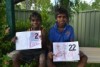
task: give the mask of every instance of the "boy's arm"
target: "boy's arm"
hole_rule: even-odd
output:
[[[52,52],[52,42],[49,41],[48,46],[48,51],[51,52]]]
[[[43,49],[47,49],[47,41],[48,43],[47,33],[45,29],[42,29],[41,31],[42,43]]]
[[[11,40],[12,43],[16,43],[17,37],[15,35]]]
[[[70,38],[70,42],[74,41],[74,29],[72,27],[70,33],[71,33]]]

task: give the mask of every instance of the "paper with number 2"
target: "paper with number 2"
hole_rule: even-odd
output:
[[[16,36],[18,39],[16,42],[16,50],[20,50],[33,49],[38,49],[42,47],[41,44],[41,31],[25,31],[23,32],[18,32],[17,31]]]

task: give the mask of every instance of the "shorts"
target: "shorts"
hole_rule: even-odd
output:
[[[45,51],[40,49],[35,49],[37,50],[26,50],[20,51],[21,57],[20,59],[26,62],[30,62],[30,61],[34,60],[38,61],[39,59],[40,54],[44,53],[45,55]]]

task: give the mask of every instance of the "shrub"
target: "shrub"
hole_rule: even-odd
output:
[[[17,21],[16,24],[16,31],[25,31],[29,29],[30,27],[30,22],[29,21],[23,22],[25,21]]]

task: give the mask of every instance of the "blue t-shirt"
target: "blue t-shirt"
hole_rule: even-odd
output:
[[[52,42],[70,42],[70,40],[74,40],[74,32],[73,27],[68,24],[66,24],[63,31],[61,32],[59,32],[57,25],[57,23],[50,29],[49,34],[49,40]]]

